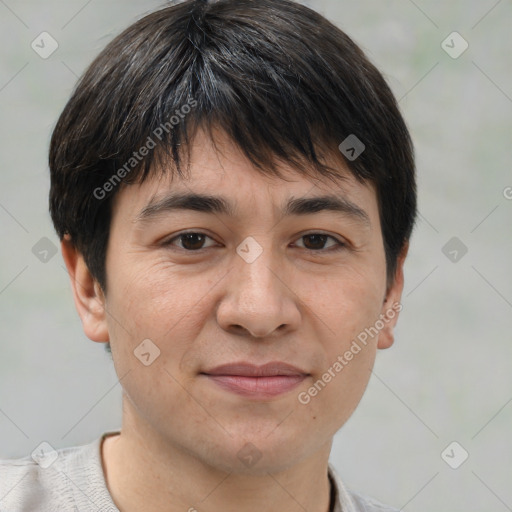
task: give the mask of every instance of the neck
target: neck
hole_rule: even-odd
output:
[[[152,435],[137,429],[135,423],[123,420],[123,426],[120,435],[106,438],[102,447],[102,455],[107,487],[118,509],[122,512],[130,512],[138,510],[150,510],[158,512],[258,512],[262,510],[286,512],[330,512],[330,484],[328,478],[328,461],[331,445],[323,447],[312,456],[285,470],[260,474],[243,474],[223,471],[206,464],[197,457]]]

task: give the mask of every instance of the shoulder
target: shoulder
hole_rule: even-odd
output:
[[[0,511],[18,511],[41,510],[45,511],[56,504],[66,508],[62,510],[73,510],[73,499],[65,473],[66,460],[69,456],[69,450],[56,450],[57,459],[47,466],[51,459],[41,460],[39,464],[32,456],[15,459],[0,459]]]
[[[99,439],[88,444],[54,450],[48,443],[44,443],[30,455],[15,459],[0,459],[0,512],[25,512],[37,510],[39,512],[71,511],[85,510],[81,507],[84,498],[84,493],[89,494],[88,498],[94,502],[94,496],[90,496],[90,492],[95,493],[101,481],[102,471],[98,463]]]

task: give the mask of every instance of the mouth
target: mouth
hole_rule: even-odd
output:
[[[219,366],[201,373],[223,390],[253,399],[262,399],[271,398],[288,392],[296,387],[309,376],[308,372],[284,362],[272,362],[259,366],[245,362],[238,362]]]

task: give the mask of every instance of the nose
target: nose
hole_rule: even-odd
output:
[[[284,266],[277,258],[272,256],[270,249],[264,249],[258,258],[250,263],[236,255],[234,264],[230,272],[226,275],[225,292],[217,309],[217,321],[224,330],[237,334],[243,334],[250,335],[256,338],[263,338],[278,334],[282,334],[297,328],[300,322],[301,314],[298,306],[299,302]]]

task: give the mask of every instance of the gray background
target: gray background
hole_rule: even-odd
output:
[[[418,167],[420,216],[407,263],[403,308],[394,348],[378,353],[374,374],[359,409],[335,437],[332,460],[347,484],[408,512],[512,511],[512,376],[512,282],[510,268],[512,252],[512,198],[511,150],[512,87],[509,32],[512,18],[512,1],[449,2],[432,0],[361,1],[311,0],[306,4],[317,9],[355,39],[386,76],[397,97],[415,140]],[[57,448],[89,442],[104,431],[120,427],[121,391],[108,353],[84,336],[73,303],[68,279],[59,253],[44,263],[31,250],[43,236],[58,244],[47,211],[48,174],[47,149],[51,130],[78,77],[95,55],[125,26],[162,3],[151,1],[49,0],[45,2],[0,0],[0,36],[2,60],[0,71],[0,236],[1,244],[0,279],[1,356],[0,361],[0,457],[28,455],[43,439]],[[55,53],[43,60],[30,46],[42,31],[48,31],[60,45]],[[469,48],[455,60],[446,53],[440,43],[455,30],[469,43]],[[458,469],[450,468],[440,454],[454,440],[470,454]],[[458,261],[452,262],[442,249],[452,237],[458,237]],[[460,447],[449,453],[452,464],[461,456]],[[468,252],[461,257],[462,243]]]

